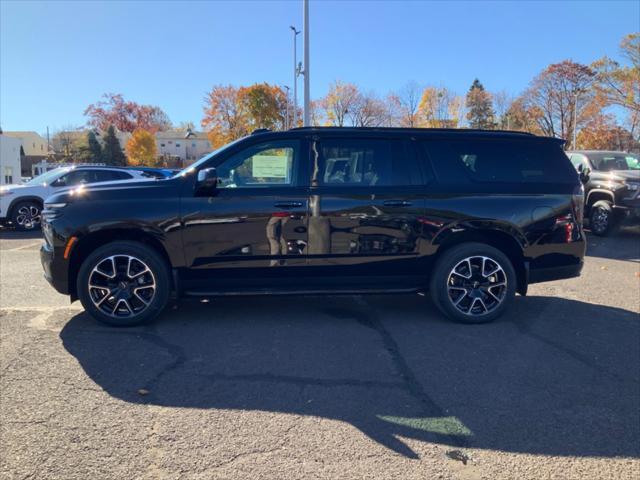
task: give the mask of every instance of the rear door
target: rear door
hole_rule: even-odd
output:
[[[371,282],[378,282],[382,277],[397,276],[403,281],[405,277],[417,274],[415,260],[419,251],[420,224],[419,218],[424,208],[422,196],[422,176],[411,145],[405,139],[397,137],[353,136],[315,137],[311,147],[311,189],[309,215],[308,261],[312,274],[331,278],[332,282],[361,282],[363,286]]]

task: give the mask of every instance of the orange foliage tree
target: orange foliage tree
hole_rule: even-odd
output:
[[[153,105],[141,105],[131,101],[125,101],[121,94],[108,93],[103,95],[103,100],[90,105],[85,110],[84,115],[89,117],[88,124],[102,131],[106,131],[108,127],[112,125],[121,132],[132,132],[138,129],[143,129],[153,133],[160,131],[169,129],[171,125],[169,118],[161,108]]]
[[[136,166],[154,166],[157,162],[157,149],[155,136],[151,133],[142,129],[137,129],[132,134],[126,145],[126,151],[129,164]]]

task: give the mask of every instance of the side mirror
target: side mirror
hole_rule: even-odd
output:
[[[590,168],[581,164],[578,169],[580,180],[584,183],[585,183],[589,180],[589,176],[591,172]]]
[[[58,179],[51,183],[50,186],[55,187],[62,187],[66,186],[66,180],[63,178],[58,178]]]
[[[198,171],[197,175],[196,186],[196,193],[210,194],[216,190],[218,182],[218,178],[216,168],[212,168],[203,169]]]

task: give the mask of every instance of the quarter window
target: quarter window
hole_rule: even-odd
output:
[[[290,186],[294,184],[294,169],[299,153],[299,141],[281,141],[260,144],[248,148],[231,156],[216,167],[219,181],[218,188],[243,188],[277,186]]]
[[[459,183],[463,177],[477,183],[575,183],[576,173],[560,145],[539,141],[463,140],[435,141],[424,142],[439,180],[443,183]]]

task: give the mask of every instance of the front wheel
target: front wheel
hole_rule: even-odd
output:
[[[617,223],[615,217],[612,203],[606,200],[596,201],[590,210],[589,224],[590,229],[595,235],[602,236],[606,236],[611,233],[615,228]]]
[[[41,218],[41,205],[34,201],[24,201],[17,204],[12,210],[11,219],[12,223],[17,230],[24,231],[35,230],[40,228]]]
[[[436,263],[431,275],[430,292],[435,305],[448,317],[459,322],[473,324],[490,322],[502,314],[514,298],[516,287],[516,275],[511,261],[499,250],[483,243],[464,243],[445,251]]]
[[[162,257],[151,248],[138,242],[120,241],[100,247],[86,258],[80,268],[77,280],[77,290],[79,298],[85,310],[98,320],[116,326],[133,326],[152,320],[161,312],[168,302],[170,291],[170,274],[168,266]]]

